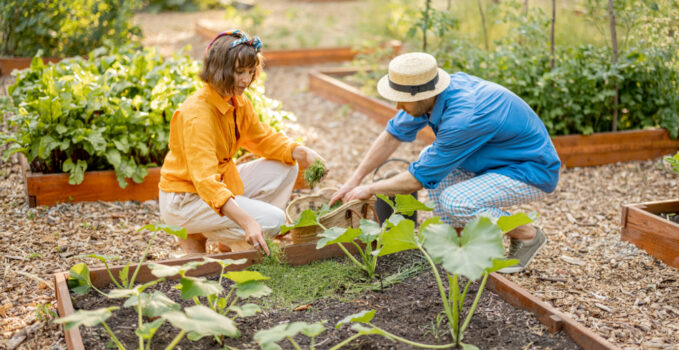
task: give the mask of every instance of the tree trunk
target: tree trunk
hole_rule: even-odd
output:
[[[484,38],[485,50],[489,50],[488,36],[486,28],[485,17],[483,9],[481,0],[477,0],[477,4],[480,12],[482,24]]]
[[[616,21],[614,9],[613,0],[608,0],[608,8],[609,14],[611,35],[612,45],[612,63],[617,72],[618,48],[617,44]],[[613,98],[613,110],[612,131],[617,131],[618,123],[618,113],[619,91],[619,83],[617,77],[613,77],[615,84],[615,94]]]
[[[556,10],[556,0],[552,0],[552,19],[551,23],[550,42],[550,70],[553,70],[555,65],[554,58],[555,39],[554,36],[555,32]]]

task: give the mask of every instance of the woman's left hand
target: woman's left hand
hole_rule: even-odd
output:
[[[311,149],[307,147],[301,145],[294,148],[292,153],[292,157],[298,162],[301,168],[307,168],[317,160],[319,160],[326,165],[326,172],[327,170],[327,164],[325,160],[318,153]]]

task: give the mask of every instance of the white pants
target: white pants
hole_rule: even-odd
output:
[[[276,235],[280,230],[280,226],[285,223],[285,216],[284,209],[291,195],[298,172],[298,165],[289,166],[277,161],[259,159],[236,166],[244,184],[244,194],[235,197],[236,203],[260,224],[264,233],[270,235]],[[206,238],[226,244],[245,240],[245,231],[226,216],[220,216],[195,193],[167,193],[159,190],[159,199],[160,217],[167,224],[179,226],[185,228],[188,234],[202,233]]]

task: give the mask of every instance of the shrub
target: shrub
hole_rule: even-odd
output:
[[[45,56],[61,57],[81,55],[100,46],[107,41],[114,45],[121,45],[133,40],[141,34],[140,29],[132,24],[131,20],[138,1],[103,0],[99,1],[73,0],[48,1],[42,0],[8,0],[0,2],[0,33],[2,33],[2,43],[0,47],[0,55],[19,56],[34,56],[40,49]]]

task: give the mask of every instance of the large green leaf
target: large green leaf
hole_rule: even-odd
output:
[[[372,252],[382,256],[406,250],[417,249],[418,247],[414,230],[414,222],[406,219],[400,222],[384,234],[382,239],[383,247],[378,251]]]
[[[181,295],[182,299],[187,300],[191,299],[195,297],[206,297],[212,295],[219,295],[223,291],[223,287],[216,281],[211,281],[203,278],[187,277],[185,276],[180,279],[181,289]]]
[[[259,281],[249,281],[251,282],[241,283],[236,285],[236,294],[239,298],[244,299],[252,297],[253,298],[257,298],[265,296],[271,294],[272,290],[263,283]]]
[[[156,317],[160,316],[166,312],[174,310],[180,310],[180,305],[173,301],[160,291],[156,291],[152,294],[142,293],[138,296],[133,296],[126,300],[123,306],[126,307],[136,307],[141,299],[142,315],[149,317]]]
[[[397,194],[395,199],[396,205],[395,203],[396,212],[401,213],[407,216],[412,215],[416,210],[430,211],[436,206],[432,203],[425,204],[419,201],[409,194],[407,195]]]
[[[498,271],[506,267],[516,266],[519,262],[519,260],[515,259],[494,259],[493,262],[492,266],[485,271],[489,273],[490,273]]]
[[[379,236],[382,230],[381,226],[376,222],[371,220],[361,219],[360,222],[360,229],[362,233],[359,237],[360,242],[367,243],[375,241]]]
[[[240,334],[233,321],[229,318],[221,315],[209,308],[201,305],[188,307],[183,311],[171,311],[164,313],[161,317],[167,320],[176,327],[186,331],[195,333],[201,337],[208,336],[221,336],[236,337]]]
[[[345,324],[350,323],[368,323],[374,318],[376,310],[372,309],[370,310],[364,310],[360,312],[347,316],[343,319],[338,322],[335,327],[338,328]]]
[[[425,239],[423,244],[425,249],[436,261],[440,261],[444,269],[452,274],[460,274],[471,280],[478,280],[485,270],[493,266],[493,259],[504,257],[504,249],[501,229],[486,217],[477,217],[466,225],[459,239],[455,229],[445,224],[432,224],[426,227],[423,233]]]
[[[257,281],[268,280],[269,278],[256,271],[230,271],[222,275],[227,278],[237,283],[244,283],[252,281]]]
[[[287,323],[278,325],[270,329],[258,331],[254,336],[254,340],[264,349],[280,349],[280,346],[273,346],[278,342],[288,338],[292,338],[304,330],[309,330],[309,325],[305,322],[300,321],[298,322]]]
[[[230,309],[235,312],[236,312],[239,317],[250,317],[255,315],[256,313],[261,312],[261,308],[258,305],[250,303],[249,303],[238,306],[234,306]]]
[[[191,270],[208,262],[204,261],[191,261],[179,266],[174,266],[155,263],[149,263],[148,266],[154,276],[161,278],[165,277],[169,277],[177,275],[182,275],[186,272]]]
[[[281,234],[285,234],[292,229],[300,227],[306,227],[313,226],[318,224],[316,213],[312,210],[306,208],[301,214],[299,218],[295,221],[293,225],[281,225]]]
[[[244,258],[235,260],[231,259],[225,259],[221,260],[208,257],[203,257],[204,262],[208,262],[212,263],[213,262],[218,264],[222,267],[225,267],[231,265],[241,265],[246,263],[248,259]]]
[[[347,228],[333,227],[318,235],[321,239],[317,243],[317,249],[333,244],[340,243],[351,242],[359,236],[362,232],[360,228]]]
[[[154,321],[149,323],[145,323],[139,328],[135,329],[135,334],[142,337],[142,338],[147,340],[152,338],[165,321],[165,319],[159,318]]]
[[[107,320],[112,315],[112,311],[119,309],[118,307],[109,307],[107,308],[102,308],[94,310],[80,310],[68,316],[56,319],[53,321],[56,323],[64,324],[64,329],[67,330],[83,325],[87,327],[92,327]]]
[[[502,216],[497,219],[497,226],[501,229],[503,234],[508,232],[512,230],[517,227],[532,223],[537,217],[537,212],[532,212],[528,214],[524,213],[518,213],[514,215],[510,216]]]

